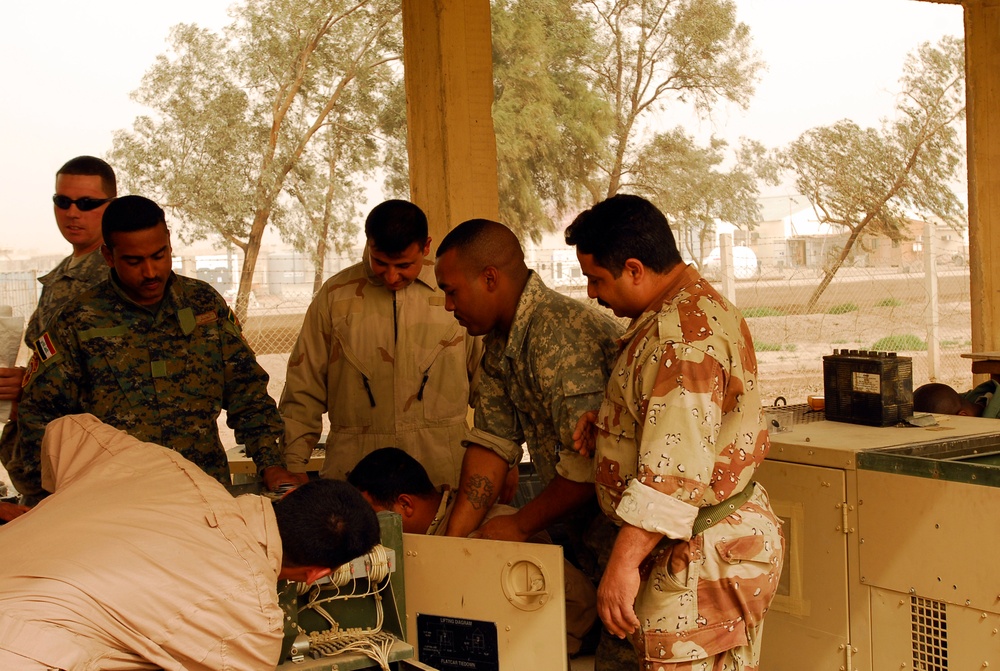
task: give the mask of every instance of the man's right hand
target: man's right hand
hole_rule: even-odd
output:
[[[584,457],[589,457],[594,453],[596,442],[596,427],[597,413],[594,411],[588,411],[582,415],[578,421],[573,434],[573,449]]]
[[[0,401],[8,401],[17,402],[21,396],[23,381],[26,369],[22,367],[15,367],[13,368],[0,368]]]

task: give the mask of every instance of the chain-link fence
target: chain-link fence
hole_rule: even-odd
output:
[[[915,237],[911,242],[866,244],[866,253],[853,255],[810,308],[810,299],[824,278],[823,265],[835,245],[828,239],[757,238],[749,245],[736,245],[730,257],[723,251],[710,254],[703,263],[704,274],[739,306],[747,318],[756,345],[763,397],[769,403],[781,395],[791,403],[802,402],[808,394],[823,394],[823,356],[842,349],[892,351],[912,358],[914,387],[935,378],[962,390],[972,387],[969,361],[959,356],[971,350],[971,320],[966,246],[960,242]],[[313,294],[314,270],[302,255],[284,252],[260,256],[243,331],[271,378],[270,390],[277,399],[283,386],[287,359]],[[528,261],[547,285],[586,301],[586,286],[572,248],[529,249]],[[233,304],[239,271],[238,259],[221,256],[176,260],[177,272],[209,281]],[[0,273],[0,304],[13,304],[16,314],[30,315],[36,299],[35,272]],[[325,278],[358,261],[360,249],[350,254],[329,258],[325,265]],[[931,248],[936,268],[928,275],[925,250]],[[933,235],[934,239],[951,235],[945,230]]]

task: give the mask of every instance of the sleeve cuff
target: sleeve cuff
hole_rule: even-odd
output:
[[[693,525],[699,509],[658,491],[633,479],[626,489],[616,509],[617,514],[624,522],[647,531],[661,534],[670,538],[688,541],[691,537]]]
[[[469,428],[462,441],[463,448],[472,445],[478,445],[493,452],[506,461],[509,467],[515,466],[521,459],[523,452],[521,445],[475,428]]]
[[[590,457],[585,457],[572,450],[568,450],[564,448],[560,453],[559,460],[556,466],[556,470],[557,474],[566,479],[574,482],[583,483],[595,483],[595,471],[594,460]]]

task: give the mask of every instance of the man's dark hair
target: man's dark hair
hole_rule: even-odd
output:
[[[366,237],[376,249],[385,254],[392,255],[400,254],[416,242],[422,249],[428,238],[428,225],[425,213],[417,206],[409,201],[394,199],[381,203],[371,210],[366,219],[365,228]]]
[[[348,474],[347,481],[359,490],[367,494],[382,507],[391,508],[401,494],[405,494],[423,497],[434,495],[437,491],[423,466],[413,457],[401,449],[394,447],[384,447],[370,453],[360,460]]]
[[[460,224],[450,231],[440,243],[436,251],[436,258],[453,249],[457,251],[468,276],[475,276],[488,266],[493,266],[522,282],[527,276],[528,270],[525,263],[523,249],[516,235],[506,226],[501,223],[486,219],[471,219]]]
[[[115,173],[111,166],[101,158],[83,155],[69,160],[57,171],[56,175],[98,176],[101,180],[103,190],[106,196],[113,198],[117,196],[117,185]]]
[[[953,388],[943,383],[926,383],[913,391],[913,411],[928,412],[940,414],[957,415],[962,409],[963,404],[961,395]]]
[[[298,566],[312,566],[335,568],[369,551],[380,539],[379,525],[375,512],[358,490],[345,481],[322,479],[308,482],[295,489],[273,505],[285,557]]]
[[[592,255],[596,263],[617,278],[621,275],[625,262],[630,258],[635,258],[652,271],[659,273],[665,272],[682,262],[674,236],[665,217],[659,209],[646,199],[634,195],[618,194],[599,203],[578,215],[565,232],[566,244],[575,245],[580,253]]]
[[[109,248],[113,248],[113,240],[111,234],[119,232],[130,232],[147,229],[165,223],[164,211],[153,201],[145,197],[134,195],[127,195],[112,201],[108,204],[102,217],[102,233],[105,245]]]

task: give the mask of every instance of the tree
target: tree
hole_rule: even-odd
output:
[[[259,247],[266,225],[288,220],[286,182],[298,166],[297,188],[301,190],[310,171],[320,164],[309,146],[334,119],[373,119],[379,88],[394,78],[389,64],[399,58],[399,0],[331,0],[320,4],[302,0],[247,0],[233,9],[234,20],[220,36],[192,25],[180,25],[171,32],[172,54],[159,56],[133,97],[157,113],[137,119],[131,132],[116,132],[111,158],[125,174],[125,184],[156,197],[190,227],[186,233],[194,238],[216,233],[245,251],[236,307],[238,318],[244,319]],[[334,154],[320,151],[329,175],[337,174],[328,161]],[[359,133],[370,135],[368,127],[353,128]],[[368,113],[352,114],[359,107]],[[313,168],[302,167],[311,160]]]
[[[566,0],[495,0],[491,7],[495,90],[493,115],[497,144],[501,219],[521,236],[539,239],[539,233],[553,229],[552,217],[581,201],[586,176],[593,172],[605,150],[612,119],[608,104],[590,84],[585,64],[594,59],[594,30],[587,16]]]
[[[745,140],[737,152],[735,163],[729,171],[721,170],[728,143],[712,136],[707,147],[701,147],[679,127],[671,131],[659,133],[639,151],[631,190],[650,199],[667,215],[677,238],[681,251],[700,266],[706,253],[714,243],[715,222],[721,220],[749,230],[758,222],[759,209],[757,204],[758,180],[777,183],[777,162],[759,143]]]
[[[591,65],[594,84],[602,96],[611,103],[614,120],[608,151],[588,178],[587,187],[594,201],[613,195],[626,185],[630,185],[643,170],[640,165],[643,130],[653,124],[652,116],[663,109],[669,100],[691,104],[698,113],[705,114],[720,100],[730,101],[745,108],[749,102],[761,62],[751,48],[749,27],[736,19],[736,3],[731,0],[587,0],[594,20],[598,57]]]
[[[820,222],[842,227],[849,233],[846,242],[824,270],[824,277],[808,301],[807,309],[813,308],[862,235],[884,235],[897,241],[905,237],[903,226],[910,213],[937,217],[958,229],[965,224],[965,209],[949,184],[955,183],[965,155],[958,128],[965,117],[965,77],[963,40],[945,36],[935,46],[924,42],[905,62],[895,120],[883,121],[879,129],[863,128],[848,120],[806,131],[784,151],[785,164],[794,172],[797,189],[811,202]]]

